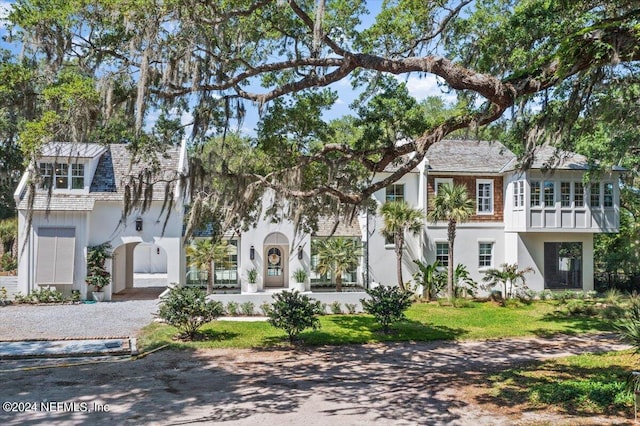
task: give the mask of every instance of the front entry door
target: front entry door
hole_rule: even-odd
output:
[[[266,262],[265,281],[264,283],[265,287],[284,287],[285,281],[284,279],[286,271],[286,264],[284,254],[286,252],[284,246],[265,246],[265,257]]]

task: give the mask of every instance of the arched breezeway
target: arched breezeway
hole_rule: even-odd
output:
[[[112,277],[113,291],[112,300],[155,299],[167,288],[167,255],[165,250],[158,245],[137,241],[123,244],[114,249],[112,263]]]

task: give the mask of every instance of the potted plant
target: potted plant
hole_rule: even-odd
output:
[[[94,300],[100,302],[104,300],[104,294],[103,290],[105,286],[109,285],[111,281],[111,274],[106,270],[105,265],[106,259],[111,258],[110,245],[111,244],[105,243],[100,245],[88,247],[87,254],[87,275],[85,281],[88,285],[92,285],[94,287],[93,296]]]
[[[302,268],[298,268],[298,269],[294,271],[293,276],[295,282],[294,286],[294,290],[296,290],[300,292],[304,292],[306,289],[305,283],[308,275],[306,270]]]
[[[248,280],[247,291],[250,293],[255,293],[258,291],[257,280],[258,276],[258,272],[256,268],[252,268],[247,270],[247,276]]]

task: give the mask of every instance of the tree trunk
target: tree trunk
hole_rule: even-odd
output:
[[[397,261],[397,275],[398,285],[401,290],[404,291],[406,290],[403,282],[402,271],[402,258],[403,240],[400,236],[396,235],[395,242],[395,249]]]
[[[213,290],[213,282],[214,278],[213,273],[213,268],[210,262],[208,265],[208,271],[207,290],[207,294],[212,294]]]
[[[454,296],[454,256],[454,246],[455,234],[456,222],[452,220],[449,220],[448,227],[448,249],[449,253],[448,260],[448,268],[447,287],[448,297],[453,300]]]
[[[336,292],[342,292],[342,273],[340,272],[338,273],[336,273]]]

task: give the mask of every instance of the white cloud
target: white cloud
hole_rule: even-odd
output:
[[[445,103],[450,103],[455,102],[456,98],[455,92],[446,92],[445,87],[440,87],[438,83],[443,83],[436,75],[429,74],[425,76],[409,76],[408,78],[401,76],[395,77],[399,80],[405,82],[409,91],[410,95],[414,97],[418,100],[422,100],[430,96],[434,96],[444,98]]]

